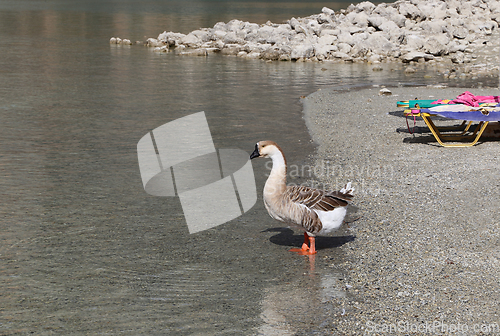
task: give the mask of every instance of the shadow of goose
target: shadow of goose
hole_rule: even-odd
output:
[[[277,245],[293,247],[300,247],[304,240],[304,236],[302,232],[295,234],[293,230],[289,228],[269,228],[260,232],[277,232],[279,233],[269,238],[270,242]],[[316,249],[318,250],[339,247],[347,243],[355,240],[355,236],[349,235],[345,236],[316,236]]]

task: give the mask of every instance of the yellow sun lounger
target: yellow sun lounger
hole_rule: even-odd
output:
[[[490,106],[473,107],[459,104],[443,105],[430,108],[410,109],[404,111],[405,116],[421,117],[439,144],[445,147],[469,147],[474,145],[478,142],[487,126],[490,121],[500,121],[500,105]],[[451,119],[459,120],[463,120],[462,124],[458,126],[437,127],[431,118],[436,116],[439,116]],[[474,121],[478,121],[477,126],[473,128],[473,131],[469,131]],[[451,144],[445,143],[449,141],[462,142],[462,143]],[[443,134],[444,131],[459,131],[454,133],[449,133]]]

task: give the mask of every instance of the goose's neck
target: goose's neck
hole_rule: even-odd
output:
[[[271,157],[273,165],[269,176],[267,180],[264,188],[264,192],[265,196],[272,197],[273,195],[277,195],[283,193],[286,188],[286,176],[287,170],[286,159],[281,151],[277,151],[277,153],[273,154]]]

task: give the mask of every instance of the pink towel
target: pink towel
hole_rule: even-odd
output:
[[[458,96],[453,100],[446,102],[443,100],[439,100],[431,104],[441,104],[445,103],[452,104],[462,104],[470,106],[478,107],[482,103],[500,103],[500,96],[475,96],[468,91],[466,91]]]

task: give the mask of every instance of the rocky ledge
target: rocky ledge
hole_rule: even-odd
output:
[[[219,22],[212,28],[203,28],[186,34],[171,32],[163,32],[156,38],[150,38],[144,43],[158,51],[168,52],[174,50],[184,55],[204,56],[215,52],[249,58],[257,58],[266,60],[297,61],[327,61],[350,62],[438,62],[444,59],[457,64],[471,63],[477,56],[477,52],[486,48],[494,49],[498,43],[498,29],[500,22],[500,0],[400,0],[393,3],[376,5],[366,1],[336,12],[324,6],[321,13],[303,18],[293,18],[282,24],[268,22],[262,25],[236,20],[227,23]],[[110,43],[133,44],[128,40],[123,40],[112,37]],[[498,61],[495,65],[498,72]],[[499,54],[497,49],[495,55]]]

